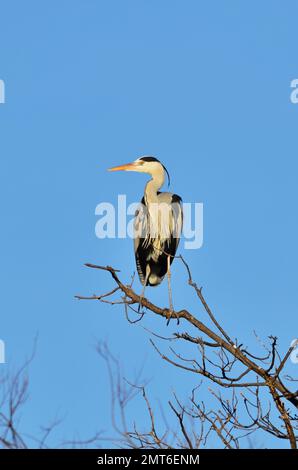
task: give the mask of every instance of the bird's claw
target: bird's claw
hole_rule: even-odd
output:
[[[168,326],[170,321],[172,318],[172,317],[176,317],[177,321],[177,325],[179,325],[180,321],[179,316],[173,309],[174,308],[169,308],[171,309],[167,309],[166,318],[167,316],[167,321],[166,325]]]
[[[143,300],[143,297],[141,297],[139,301],[138,310],[138,314],[143,314],[143,302],[142,304]]]

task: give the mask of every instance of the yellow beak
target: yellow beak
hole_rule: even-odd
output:
[[[133,163],[129,163],[122,165],[114,167],[108,169],[108,171],[117,171],[126,170],[130,170],[138,166],[139,165],[135,162],[131,162]]]

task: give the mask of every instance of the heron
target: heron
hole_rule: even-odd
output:
[[[165,182],[165,173],[167,176],[169,186],[170,182],[169,173],[163,164],[156,158],[152,156],[142,156],[134,161],[126,164],[110,168],[109,171],[131,171],[148,174],[152,177],[146,184],[143,197],[139,208],[136,213],[134,223],[134,250],[137,270],[140,281],[143,286],[140,305],[144,296],[146,286],[156,287],[161,283],[166,275],[168,279],[169,305],[169,321],[172,315],[173,309],[171,286],[170,280],[171,274],[170,267],[175,257],[177,249],[179,244],[183,221],[182,200],[179,195],[168,192],[163,192],[159,191]]]

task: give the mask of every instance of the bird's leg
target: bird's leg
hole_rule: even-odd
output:
[[[172,294],[171,283],[171,278],[170,261],[170,257],[168,254],[167,261],[167,272],[168,284],[169,302],[169,313],[167,322],[167,326],[169,323],[171,318],[174,311],[173,306]],[[179,317],[177,317],[177,324],[179,324]]]
[[[142,307],[143,305],[142,304],[145,292],[146,284],[146,282],[143,287],[142,292],[139,299],[138,313],[141,313]]]
[[[146,270],[146,274],[144,283],[141,295],[140,295],[138,311],[139,314],[141,310],[143,305],[142,304],[143,298],[144,300],[145,291],[148,279],[150,275],[150,267],[151,266],[147,265]]]

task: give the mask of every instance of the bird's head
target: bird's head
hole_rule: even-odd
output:
[[[154,157],[150,156],[143,156],[132,162],[111,168],[107,171],[131,171],[150,174],[153,177],[157,175],[164,175],[164,172],[166,172],[168,178],[168,182],[170,185],[170,179],[168,171],[165,167],[159,160]]]

